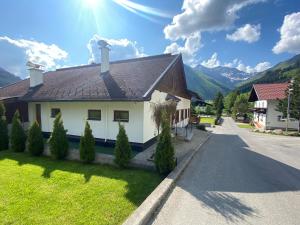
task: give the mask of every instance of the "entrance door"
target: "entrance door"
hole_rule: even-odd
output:
[[[41,121],[41,105],[40,104],[36,104],[36,121],[38,122],[40,127],[42,126]]]

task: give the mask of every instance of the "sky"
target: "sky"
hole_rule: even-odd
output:
[[[178,54],[182,53],[184,62],[193,67],[199,64],[209,67],[223,66],[234,67],[246,72],[260,72],[280,62],[300,53],[300,0],[166,0],[162,1],[138,0],[7,0],[0,0],[0,67],[23,78],[27,77],[26,64],[27,60],[43,65],[46,70],[55,70],[56,68],[67,67],[99,62],[100,52],[97,43],[100,39],[106,40],[111,46],[110,60],[126,59],[166,53]]]

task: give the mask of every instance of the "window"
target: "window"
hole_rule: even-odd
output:
[[[101,119],[101,110],[88,110],[88,120],[96,120],[100,121]]]
[[[127,122],[129,122],[129,111],[114,111],[114,121]]]
[[[60,109],[58,108],[52,108],[51,111],[51,117],[54,118],[60,113]]]
[[[182,109],[181,112],[181,120],[184,120],[184,109]]]

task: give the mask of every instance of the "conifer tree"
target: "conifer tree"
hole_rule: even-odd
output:
[[[42,132],[40,127],[37,121],[35,121],[30,128],[28,134],[28,140],[27,138],[28,146],[28,150],[32,155],[37,156],[41,155],[43,153],[44,149],[44,144]]]
[[[123,125],[119,124],[119,133],[118,133],[114,151],[115,155],[115,163],[121,167],[127,167],[130,161],[132,153],[132,151],[125,129]]]
[[[84,137],[83,135],[80,139],[80,159],[85,162],[89,163],[95,160],[95,141],[92,131],[88,122],[86,120],[86,123],[84,133]]]
[[[167,174],[173,170],[175,166],[175,156],[174,149],[171,138],[171,134],[169,122],[167,118],[165,112],[163,116],[162,127],[162,131],[160,135],[159,134],[159,139],[157,144],[155,156],[155,164],[157,169],[159,173],[163,174]]]
[[[5,108],[3,104],[4,103],[0,103],[0,151],[8,149],[9,145],[8,147],[9,140],[8,135],[8,131],[7,124],[5,116]]]
[[[11,145],[11,149],[16,152],[23,152],[25,151],[26,135],[21,123],[20,119],[20,115],[18,109],[13,116],[12,124],[11,135],[10,139]]]
[[[51,155],[56,159],[63,159],[67,156],[68,152],[69,145],[67,137],[67,130],[64,129],[64,127],[63,122],[61,118],[61,114],[59,113],[56,117],[54,121],[53,127],[53,131],[49,139],[49,144]]]

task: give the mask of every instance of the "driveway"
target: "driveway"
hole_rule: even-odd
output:
[[[176,186],[151,224],[178,224],[182,225],[203,224],[300,224],[300,138],[294,137],[285,137],[253,133],[245,129],[239,128],[235,125],[231,118],[225,118],[223,126],[214,129],[214,133],[210,139],[195,156],[191,163],[178,181]]]

